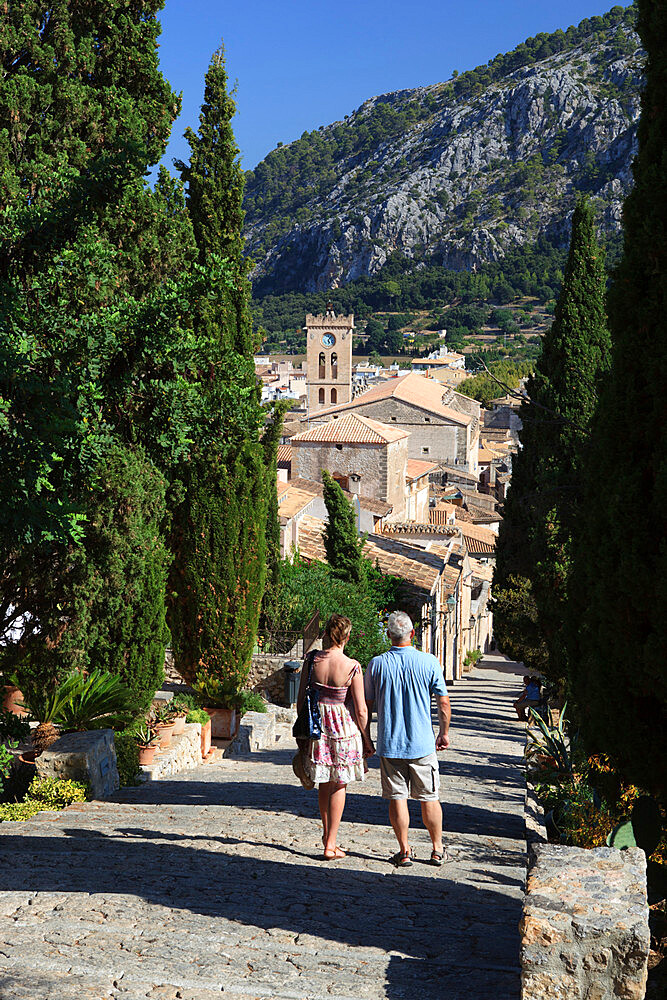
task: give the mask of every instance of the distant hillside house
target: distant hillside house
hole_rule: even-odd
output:
[[[369,389],[349,402],[311,414],[310,423],[339,420],[351,412],[409,432],[408,457],[463,468],[470,474],[476,476],[478,469],[477,457],[480,426],[480,403],[457,392],[422,374],[411,372],[400,377],[391,379]]]

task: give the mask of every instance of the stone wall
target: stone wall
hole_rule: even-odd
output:
[[[357,406],[356,411],[362,415],[410,432],[408,443],[408,458],[451,464],[457,459],[466,461],[467,429],[465,424],[448,423],[435,415],[430,415],[400,400],[390,398]]]
[[[106,799],[120,788],[113,731],[108,729],[71,733],[61,736],[36,759],[36,771],[39,776],[73,780],[87,783],[90,787],[93,798]]]
[[[142,780],[149,781],[162,779],[185,770],[193,769],[200,766],[202,762],[201,749],[201,725],[197,723],[186,724],[184,733],[177,736],[173,736],[171,746],[156,756],[153,764],[140,767]]]
[[[285,674],[283,669],[285,662],[289,659],[288,655],[273,656],[258,654],[253,654],[250,672],[245,687],[269,698],[267,699],[276,704],[285,705],[284,691]]]
[[[522,1000],[641,1000],[645,993],[650,942],[646,888],[646,863],[644,853],[637,848],[624,851],[604,847],[591,850],[537,842],[531,849],[533,863],[528,875],[521,930]]]

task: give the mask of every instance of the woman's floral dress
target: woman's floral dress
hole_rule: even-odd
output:
[[[309,757],[306,761],[306,769],[315,784],[334,782],[347,784],[353,781],[363,781],[365,776],[362,737],[352,713],[352,697],[349,684],[343,687],[336,687],[315,683],[314,687],[318,695],[322,734],[320,740],[312,740]],[[357,662],[350,675],[350,681],[361,669]]]

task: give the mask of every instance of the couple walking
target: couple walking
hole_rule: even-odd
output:
[[[370,721],[374,705],[377,710],[377,741],[383,798],[389,799],[389,817],[400,848],[392,860],[400,867],[411,866],[414,855],[408,841],[409,825],[408,796],[421,802],[422,818],[432,841],[431,863],[440,866],[447,857],[442,845],[442,810],[439,799],[439,768],[436,751],[449,747],[450,704],[440,664],[433,655],[421,652],[410,645],[415,632],[409,616],[401,611],[390,614],[387,627],[392,649],[370,661],[364,677],[359,663],[345,655],[344,648],[350,636],[351,620],[333,614],[325,627],[322,650],[306,657],[296,708],[301,710],[309,683],[316,693],[321,717],[322,736],[303,748],[303,767],[307,783],[318,785],[319,807],[323,825],[324,859],[344,858],[345,854],[335,843],[345,804],[347,783],[365,780],[365,759],[377,752],[370,735]],[[436,694],[440,733],[434,738],[431,717],[431,696]]]

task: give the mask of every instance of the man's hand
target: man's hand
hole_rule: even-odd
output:
[[[447,734],[439,733],[436,739],[436,751],[440,751],[448,748],[450,744],[449,736],[447,732]]]
[[[364,734],[363,739],[363,757],[366,758],[373,756],[375,754],[376,750],[375,746],[372,740]]]

